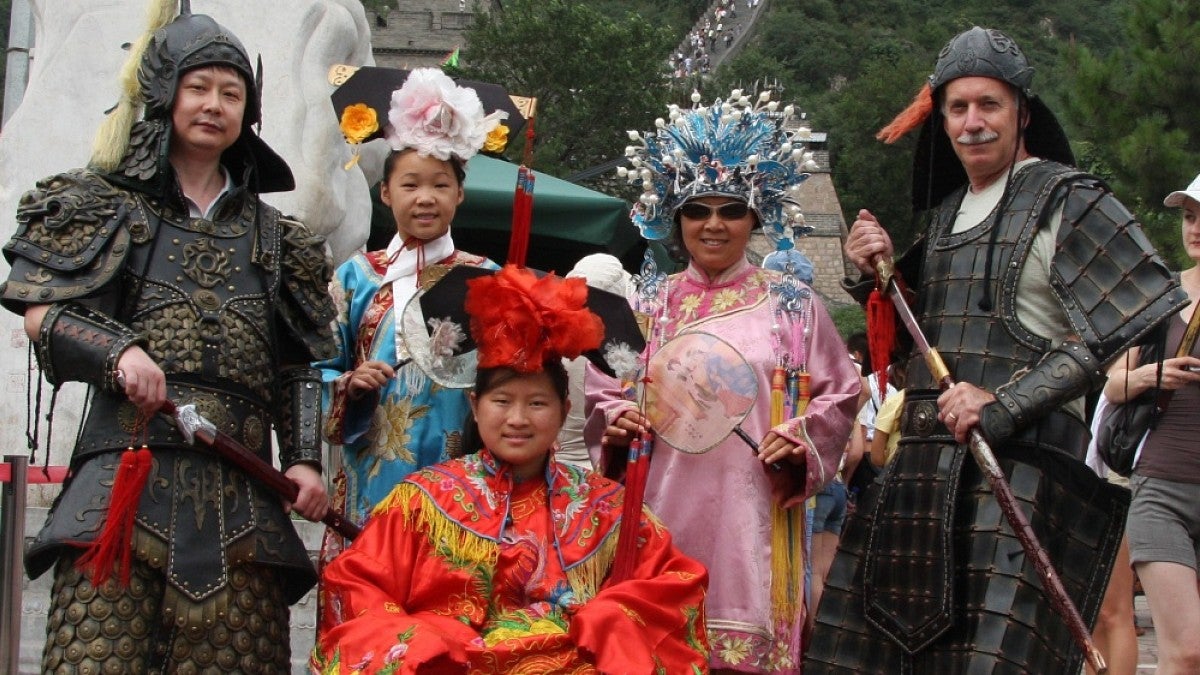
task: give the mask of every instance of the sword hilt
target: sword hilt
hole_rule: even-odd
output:
[[[173,406],[174,412],[170,413],[175,422],[176,426],[189,443],[194,445],[197,437],[203,440],[210,441],[216,437],[217,431],[215,424],[200,414],[194,403],[180,406]]]
[[[891,257],[882,257],[875,262],[875,269],[877,274],[878,284],[881,290],[886,290],[894,275],[894,263]]]
[[[218,430],[216,425],[199,413],[195,404],[178,405],[168,397],[157,412],[171,418],[190,445],[197,445],[196,440],[215,451],[220,458],[243,471],[274,493],[290,502],[295,502],[299,492],[298,484],[270,463],[259,458],[251,451]],[[320,521],[348,539],[353,539],[360,533],[360,528],[346,519],[342,514],[331,508]],[[125,374],[118,369],[113,375],[120,387],[125,387]]]
[[[171,418],[180,432],[190,445],[195,445],[197,438],[209,442],[216,438],[217,430],[216,425],[203,416],[193,404],[178,406],[168,398],[163,404],[159,411]],[[119,369],[114,372],[114,378],[118,385],[123,388],[126,386],[126,378],[124,372]]]

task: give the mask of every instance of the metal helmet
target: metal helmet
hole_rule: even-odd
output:
[[[210,66],[230,67],[239,73],[246,83],[247,95],[240,137],[222,154],[222,162],[255,193],[286,191],[294,189],[294,179],[287,163],[254,132],[253,126],[261,120],[261,76],[257,74],[241,41],[209,16],[192,14],[189,0],[180,0],[178,16],[173,0],[152,0],[148,32],[132,51],[121,77],[122,98],[102,125],[96,140],[90,165],[130,188],[157,194],[165,189],[169,172],[164,171],[172,129],[172,115],[181,75],[196,68]],[[139,106],[142,110],[142,121],[135,121],[134,117]]]
[[[935,92],[945,83],[958,78],[970,76],[983,76],[1007,82],[1024,92],[1028,92],[1035,71],[1016,43],[997,29],[986,29],[975,26],[951,39],[940,52],[933,72],[929,77],[930,86]]]
[[[261,86],[254,72],[247,52],[239,39],[209,16],[190,13],[190,3],[185,3],[178,17],[154,33],[141,60],[138,71],[138,79],[144,99],[144,118],[148,120],[163,118],[170,119],[180,78],[188,71],[202,66],[223,66],[232,68],[241,74],[246,84],[248,94],[243,122],[244,130],[261,119]]]
[[[942,128],[943,119],[937,101],[941,89],[950,81],[964,77],[988,77],[1008,83],[1020,92],[1022,100],[1021,106],[1028,111],[1028,122],[1023,131],[1025,147],[1031,155],[1071,165],[1076,162],[1064,131],[1053,113],[1042,100],[1030,91],[1034,70],[1017,44],[1001,31],[976,26],[955,36],[943,48],[927,81],[934,101],[930,113],[921,126],[913,163],[912,200],[915,210],[924,210],[937,205],[946,196],[967,182],[967,175]]]

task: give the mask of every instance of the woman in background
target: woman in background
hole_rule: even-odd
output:
[[[1200,343],[1192,345],[1190,355],[1163,359],[1160,384],[1157,362],[1138,366],[1138,348],[1134,348],[1112,365],[1103,395],[1115,404],[1127,402],[1157,385],[1172,392],[1168,406],[1144,442],[1130,479],[1132,499],[1126,526],[1130,560],[1147,596],[1159,648],[1158,672],[1165,675],[1200,672],[1200,504],[1200,415]],[[1181,238],[1193,266],[1180,273],[1180,283],[1191,301],[1168,325],[1163,354],[1176,354],[1200,298],[1200,175],[1185,189],[1168,194],[1163,204],[1182,209]]]

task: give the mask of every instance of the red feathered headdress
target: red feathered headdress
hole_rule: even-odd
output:
[[[480,368],[509,367],[519,372],[530,373],[539,371],[547,359],[579,357],[584,351],[599,348],[604,335],[604,326],[600,318],[586,307],[588,287],[582,278],[564,279],[551,274],[538,278],[528,269],[507,265],[497,273],[469,280],[465,308],[471,319],[471,333],[478,346]]]

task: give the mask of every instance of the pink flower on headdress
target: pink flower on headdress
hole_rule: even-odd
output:
[[[447,160],[452,156],[464,161],[470,158],[484,145],[488,135],[508,114],[500,110],[487,116],[475,90],[458,86],[439,69],[423,68],[411,72],[400,89],[393,93],[388,117],[390,125],[386,138],[393,149],[413,148],[420,154]]]

